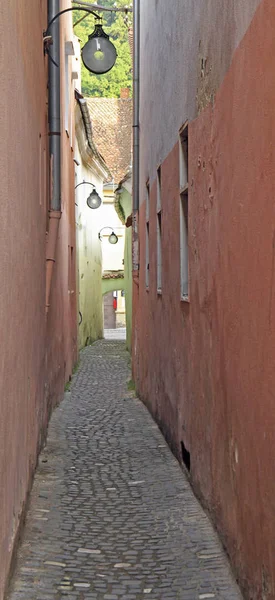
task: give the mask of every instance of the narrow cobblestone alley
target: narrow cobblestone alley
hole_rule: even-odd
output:
[[[205,599],[241,600],[241,595],[235,583],[225,555],[209,521],[193,494],[186,477],[145,407],[127,389],[127,381],[130,377],[129,358],[123,341],[102,340],[82,351],[80,366],[73,380],[70,392],[66,392],[64,400],[53,414],[49,429],[47,445],[41,454],[33,488],[25,530],[9,595],[9,600],[122,600],[137,600],[145,598],[157,600],[186,600]]]

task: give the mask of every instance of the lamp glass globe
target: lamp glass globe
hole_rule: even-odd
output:
[[[118,242],[118,238],[116,234],[115,235],[114,230],[110,235],[108,239],[109,243],[112,244],[116,244]]]
[[[109,36],[104,31],[101,24],[96,24],[94,32],[90,34],[88,40],[82,50],[82,59],[85,67],[91,72],[97,74],[104,74],[111,70],[115,63],[117,56],[115,45],[109,40]]]
[[[91,209],[95,209],[99,208],[102,202],[102,201],[99,195],[96,190],[93,190],[87,199],[87,204]]]

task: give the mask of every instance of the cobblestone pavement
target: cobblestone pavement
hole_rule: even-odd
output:
[[[36,475],[22,544],[18,553],[17,567],[9,596],[10,600],[139,600],[184,600],[207,599],[240,600],[241,596],[231,574],[226,558],[208,519],[194,497],[185,474],[171,453],[160,432],[145,408],[127,389],[126,381],[129,377],[129,362],[124,343],[102,340],[82,351],[80,368],[73,379],[71,390],[54,413],[50,425],[47,446],[41,455]]]

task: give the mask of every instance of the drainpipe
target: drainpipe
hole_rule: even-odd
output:
[[[133,108],[133,271],[139,271],[139,257],[138,234],[138,222],[139,200],[139,139],[140,125],[139,121],[140,105],[140,0],[133,0],[133,6],[134,42],[133,88],[134,107]]]
[[[48,91],[49,99],[49,142],[50,164],[50,196],[49,227],[46,248],[46,314],[48,313],[50,302],[50,295],[53,269],[55,261],[58,232],[61,215],[61,168],[60,164],[61,144],[60,109],[60,33],[59,18],[52,24],[50,32],[52,36],[53,42],[50,48],[51,56],[53,60],[49,60],[48,70],[49,72]],[[60,11],[60,0],[48,0],[48,22]]]

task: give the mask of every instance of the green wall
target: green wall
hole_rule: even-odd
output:
[[[108,279],[102,279],[102,295],[104,295],[109,292],[119,290],[124,290],[125,288],[125,279],[123,278],[113,279],[115,278],[112,278]]]
[[[82,223],[81,215],[80,214],[78,225],[78,248],[79,288],[79,310],[82,316],[82,322],[79,326],[79,332],[78,336],[79,348],[81,348],[92,343],[96,340],[103,337],[103,321],[102,298],[102,266],[101,247],[98,238],[97,232],[87,229]]]

